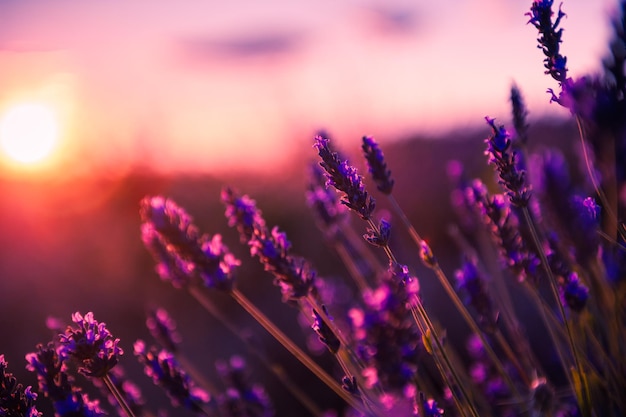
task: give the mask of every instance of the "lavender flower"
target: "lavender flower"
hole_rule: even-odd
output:
[[[326,171],[328,180],[326,184],[334,187],[345,194],[340,201],[351,209],[358,213],[364,220],[370,219],[375,207],[375,201],[366,191],[361,177],[355,168],[349,165],[347,161],[341,161],[337,153],[331,151],[328,145],[329,140],[317,135],[314,146],[322,160],[320,164]]]
[[[74,384],[72,379],[65,371],[65,367],[53,343],[50,343],[46,346],[39,344],[36,351],[26,355],[27,367],[28,371],[36,372],[40,391],[46,397],[52,400],[56,417],[100,417],[106,414],[100,409],[98,400],[93,401]]]
[[[181,406],[195,412],[202,412],[202,404],[209,401],[209,394],[200,388],[196,387],[193,382],[181,368],[171,353],[165,350],[158,351],[154,346],[146,350],[145,343],[141,340],[137,340],[134,345],[134,354],[144,366],[144,372],[153,379],[154,384],[159,386],[165,390],[172,403],[176,407]]]
[[[317,311],[313,309],[313,316],[314,320],[312,328],[318,335],[321,342],[328,348],[331,353],[336,354],[340,347],[340,342],[339,340],[331,328],[327,326],[323,319]],[[322,305],[325,314],[328,316],[326,307]]]
[[[156,263],[155,270],[162,280],[170,283],[176,288],[182,288],[191,283],[193,276],[193,265],[179,256],[170,248],[151,223],[144,223],[141,227],[142,240],[145,246],[152,255]]]
[[[228,220],[228,225],[231,227],[236,226],[238,232],[242,243],[247,243],[253,236],[255,230],[265,228],[265,220],[263,219],[261,211],[257,209],[256,202],[246,195],[241,196],[233,189],[229,187],[222,188],[221,197],[222,202],[226,207],[225,215]]]
[[[424,240],[420,240],[420,257],[423,263],[430,268],[433,268],[437,266],[438,262],[429,244]]]
[[[148,312],[148,317],[146,321],[146,325],[153,337],[166,349],[172,352],[176,352],[181,339],[180,335],[176,330],[176,323],[164,308],[159,308]]]
[[[262,229],[258,230],[254,237],[249,243],[251,255],[257,257],[263,266],[265,270],[271,272],[275,276],[274,284],[280,287],[284,301],[290,301],[307,296],[314,287],[314,281],[316,276],[316,272],[305,259],[290,255],[290,244],[285,233],[274,227],[270,232],[266,229]]]
[[[391,226],[385,219],[381,219],[381,220],[377,229],[367,228],[367,233],[363,235],[363,238],[369,243],[375,246],[382,247],[387,246],[390,238]]]
[[[521,146],[525,146],[528,141],[528,127],[527,120],[528,112],[521,93],[516,84],[511,87],[510,98],[512,106],[513,124],[515,128],[516,138],[514,145]]]
[[[374,138],[365,135],[362,140],[362,149],[368,165],[368,169],[376,185],[378,190],[387,195],[391,194],[393,189],[394,181],[391,177],[391,171],[387,169],[387,165],[384,160],[384,156]]]
[[[502,260],[510,268],[520,282],[527,280],[537,286],[537,273],[540,262],[536,254],[529,249],[519,231],[519,220],[502,194],[492,196],[488,194],[485,186],[481,181],[475,180],[467,189],[466,194],[469,201],[473,201],[478,214],[489,227],[500,250]]]
[[[365,308],[352,308],[349,312],[355,340],[358,344],[357,353],[365,365],[364,375],[368,389],[377,385],[386,390],[391,390],[399,393],[410,383],[416,375],[420,353],[421,337],[412,319],[409,307],[420,289],[417,279],[409,274],[407,266],[391,264],[378,287],[364,294]]]
[[[494,119],[486,117],[487,123],[491,126],[493,133],[485,142],[487,143],[487,149],[485,153],[489,156],[489,163],[495,165],[500,178],[499,182],[507,190],[507,194],[511,200],[511,203],[517,207],[527,207],[530,197],[530,191],[528,187],[525,183],[525,171],[518,169],[516,163],[516,152],[510,152],[511,141],[509,133],[502,126],[496,127]]]
[[[561,20],[565,15],[560,6],[556,18],[553,23],[552,18],[554,14],[552,8],[553,0],[537,0],[532,2],[531,11],[525,14],[530,17],[528,22],[534,26],[538,31],[540,36],[537,40],[539,44],[538,48],[542,49],[545,56],[544,65],[546,69],[545,73],[550,75],[563,86],[567,79],[566,57],[560,54],[560,46],[563,30],[559,25]]]
[[[284,301],[292,301],[307,296],[313,290],[316,273],[305,259],[294,256],[290,253],[291,244],[287,238],[286,234],[275,227],[270,230],[265,226],[265,222],[260,211],[256,207],[256,202],[247,196],[240,196],[231,188],[222,193],[222,201],[226,206],[226,215],[229,220],[229,225],[237,228],[240,233],[241,240],[247,242],[251,255],[258,258],[259,262],[263,265],[265,270],[271,272],[275,278],[274,283],[281,288]]]
[[[60,355],[62,359],[71,358],[77,361],[79,365],[79,372],[90,377],[104,377],[117,364],[119,356],[123,354],[123,350],[118,345],[120,339],[114,339],[104,323],[100,323],[94,319],[93,313],[89,312],[84,316],[77,312],[72,315],[72,321],[77,325],[76,327],[68,326],[64,334],[60,334],[60,340],[61,346]]]
[[[12,373],[7,372],[8,364],[5,360],[3,354],[0,354],[0,416],[5,417],[38,417],[42,415],[35,407],[35,402],[37,398],[37,393],[33,392],[31,386],[26,387],[19,383]]]
[[[444,415],[444,410],[438,407],[438,406],[437,402],[433,399],[425,399],[422,404],[423,405],[424,413],[424,417],[443,417]]]
[[[567,278],[566,282],[561,286],[561,295],[563,304],[568,306],[573,311],[580,312],[585,308],[587,300],[589,296],[589,290],[580,280],[578,276],[574,271]]]
[[[478,320],[483,330],[490,334],[497,330],[497,313],[493,310],[492,301],[485,285],[484,280],[480,275],[474,261],[466,260],[463,264],[462,269],[456,271],[455,276],[457,280],[457,284],[458,288],[465,291],[467,295],[465,301],[467,305],[471,305],[476,311],[478,315]]]
[[[198,275],[205,286],[225,291],[231,290],[234,283],[234,271],[240,263],[222,242],[219,234],[212,236],[200,234],[196,226],[192,224],[192,219],[184,210],[171,200],[160,197],[147,197],[142,200],[140,214],[144,223],[151,226],[143,226],[144,241],[151,250],[160,266],[157,270],[172,281],[173,285],[180,286],[189,283],[188,276],[194,273]]]
[[[313,164],[310,170],[310,179],[306,196],[307,205],[312,208],[319,227],[326,235],[330,239],[338,238],[338,230],[340,225],[347,220],[347,209],[345,205],[339,203],[336,191],[330,189],[325,186],[324,174],[318,164]]]
[[[218,397],[218,402],[222,417],[269,417],[274,416],[274,409],[270,399],[263,387],[257,384],[249,384],[246,372],[246,362],[239,356],[232,356],[228,362],[224,361],[217,361],[216,367],[227,388],[225,392]]]

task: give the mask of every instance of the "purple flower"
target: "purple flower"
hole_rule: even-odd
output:
[[[552,21],[554,13],[552,9],[553,0],[537,0],[532,3],[530,12],[525,14],[530,17],[528,22],[534,26],[538,31],[540,36],[537,40],[539,44],[538,48],[542,49],[545,56],[544,65],[546,69],[545,73],[550,75],[561,84],[565,83],[567,79],[566,57],[560,54],[560,46],[563,29],[559,27],[560,21],[566,14],[559,8],[556,19]]]
[[[435,400],[431,399],[428,399],[423,401],[424,415],[424,417],[443,417],[444,415],[444,410],[438,407],[438,405]]]
[[[489,333],[494,333],[497,329],[497,313],[493,310],[491,297],[489,295],[483,279],[480,275],[474,262],[466,259],[461,270],[457,270],[455,274],[458,288],[464,290],[467,295],[465,301],[467,305],[471,305],[476,311],[478,315],[478,320],[483,330]]]
[[[53,402],[56,417],[100,417],[106,414],[100,409],[98,401],[91,401],[87,395],[83,393],[78,387],[74,385],[72,378],[65,371],[65,366],[53,344],[49,343],[47,346],[41,345],[37,345],[37,350],[26,355],[27,369],[37,374],[40,392],[47,398]]]
[[[0,354],[0,416],[5,417],[38,417],[43,414],[38,412],[35,406],[37,395],[30,386],[25,387],[19,383],[12,373],[7,372],[8,364],[5,360],[3,354]]]
[[[331,328],[327,326],[323,319],[318,312],[314,308],[313,313],[314,322],[311,327],[318,335],[321,342],[328,348],[331,353],[336,354],[340,347],[340,342],[339,340]],[[324,313],[328,316],[326,307],[324,305],[322,306]]]
[[[181,336],[176,330],[176,323],[164,308],[159,308],[154,310],[150,310],[148,313],[148,317],[146,321],[146,325],[153,337],[166,349],[172,352],[177,352],[177,347],[181,340]]]
[[[265,270],[271,272],[275,277],[274,283],[281,288],[284,301],[294,300],[309,295],[314,286],[314,281],[316,276],[316,272],[305,259],[290,255],[290,244],[285,233],[279,231],[278,227],[274,227],[270,232],[265,228],[257,230],[253,238],[249,243],[251,255],[257,257]]]
[[[503,126],[496,126],[494,120],[486,116],[486,121],[491,127],[493,132],[491,136],[484,141],[487,143],[487,149],[485,153],[489,156],[489,163],[495,166],[500,179],[499,182],[506,190],[512,204],[518,207],[527,207],[530,197],[530,191],[525,182],[525,171],[519,170],[516,164],[516,152],[510,150],[511,141],[510,136]]]
[[[241,240],[247,242],[252,256],[258,258],[259,262],[263,265],[265,270],[271,272],[275,279],[274,284],[280,287],[285,302],[308,296],[313,289],[316,273],[305,259],[291,255],[290,250],[291,245],[285,233],[274,226],[270,231],[266,226],[260,211],[256,207],[255,201],[246,196],[239,196],[233,189],[228,189],[227,198],[221,199],[226,206],[226,213],[231,227],[236,226],[240,233]]]
[[[313,164],[311,168],[310,180],[306,194],[306,201],[308,206],[312,209],[320,229],[325,233],[328,238],[332,239],[339,238],[338,233],[339,225],[347,220],[347,209],[345,205],[339,203],[337,196],[337,192],[325,186],[325,181],[323,172],[318,164]]]
[[[381,220],[377,229],[367,228],[368,233],[363,235],[363,238],[369,243],[375,246],[382,247],[387,246],[390,238],[391,226],[385,219],[381,219]]]
[[[387,169],[387,165],[384,160],[384,156],[374,138],[365,135],[362,140],[362,150],[366,159],[369,171],[376,185],[378,190],[387,195],[391,194],[393,189],[394,181],[391,177],[391,171]]]
[[[257,209],[256,202],[246,195],[241,196],[233,189],[229,187],[224,187],[221,193],[221,198],[222,202],[226,207],[225,215],[228,220],[228,225],[231,227],[235,226],[240,235],[240,239],[242,243],[246,243],[253,237],[255,229],[261,229],[265,227],[265,220],[263,219],[261,211]]]
[[[188,284],[191,276],[198,276],[205,286],[225,291],[231,290],[234,283],[234,271],[240,263],[221,241],[221,236],[217,234],[211,237],[205,234],[201,235],[196,227],[192,223],[191,218],[184,210],[171,200],[160,197],[147,197],[142,200],[140,213],[144,224],[142,228],[143,239],[158,263],[157,269],[162,278],[171,280],[172,284],[179,287]]]
[[[428,267],[433,268],[437,266],[438,262],[432,250],[429,245],[425,240],[420,240],[420,257],[423,263]]]
[[[64,334],[60,335],[61,348],[60,353],[61,359],[70,358],[76,361],[79,365],[79,372],[90,377],[103,377],[118,363],[118,356],[122,355],[123,351],[118,345],[120,339],[114,339],[104,323],[100,323],[94,319],[92,311],[83,316],[78,311],[72,315],[72,321],[77,325],[76,327],[68,326]]]
[[[152,255],[156,263],[155,270],[162,280],[170,283],[176,288],[183,288],[191,282],[194,268],[192,264],[182,258],[170,247],[167,244],[151,223],[145,223],[141,225],[142,239],[145,246]]]
[[[327,186],[332,186],[345,194],[340,201],[351,209],[358,213],[362,218],[366,220],[370,219],[375,207],[375,201],[366,191],[361,177],[355,168],[349,165],[347,161],[341,161],[337,153],[331,151],[328,145],[329,140],[317,135],[314,146],[322,160],[319,164],[326,170],[327,180]]]
[[[365,309],[354,308],[349,311],[354,338],[358,345],[357,354],[364,363],[364,374],[368,387],[379,384],[385,390],[392,390],[398,393],[411,383],[416,374],[422,345],[421,336],[411,317],[410,307],[419,289],[417,279],[411,276],[406,266],[392,263],[378,287],[364,293]]]
[[[512,106],[513,126],[514,124],[516,135],[516,144],[525,145],[528,141],[528,127],[527,120],[528,112],[521,93],[519,89],[515,84],[511,87],[510,99]]]
[[[174,406],[182,406],[193,411],[198,412],[202,411],[201,405],[209,401],[209,394],[200,388],[196,387],[193,382],[182,369],[174,358],[173,354],[165,350],[158,351],[154,346],[147,350],[145,344],[142,340],[137,340],[134,345],[134,354],[143,365],[145,374],[152,378],[154,384],[159,386],[164,389]]]
[[[244,359],[239,356],[232,356],[228,362],[224,361],[217,361],[216,366],[217,370],[227,388],[223,394],[219,395],[217,399],[222,416],[227,417],[238,417],[242,416],[251,417],[269,417],[274,416],[274,409],[270,399],[263,387],[257,384],[252,384],[249,382]]]
[[[589,295],[589,290],[580,280],[578,276],[574,271],[567,278],[567,280],[561,288],[561,295],[563,304],[568,306],[573,311],[580,312],[585,308]]]
[[[489,227],[497,245],[500,249],[501,257],[505,264],[510,268],[520,282],[527,280],[536,286],[539,260],[536,254],[530,250],[519,232],[519,220],[516,215],[511,209],[509,202],[500,193],[490,197],[485,186],[480,180],[476,180],[467,188],[466,195],[468,200],[473,202],[478,214]]]

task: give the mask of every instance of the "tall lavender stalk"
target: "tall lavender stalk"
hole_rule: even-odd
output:
[[[358,214],[369,224],[368,240],[384,250],[393,266],[399,263],[388,244],[387,227],[381,224],[381,228],[373,222],[372,217],[375,206],[375,201],[366,191],[361,177],[355,168],[346,161],[340,159],[337,153],[330,150],[328,139],[317,135],[314,146],[321,160],[320,164],[325,170],[327,174],[327,186],[331,186],[343,193],[341,202]],[[449,356],[443,346],[442,340],[431,319],[423,306],[419,296],[413,296],[409,304],[416,324],[422,333],[429,346],[427,349],[434,353],[433,357],[439,368],[443,378],[449,382],[459,412],[465,415],[478,416],[478,412],[470,397],[466,391],[459,375],[459,370],[453,367]],[[382,169],[382,175],[387,175],[386,169]]]
[[[453,304],[473,333],[477,335],[482,342],[489,357],[512,392],[517,394],[517,389],[511,378],[479,327],[457,294],[440,266],[426,241],[420,236],[403,211],[392,193],[394,181],[388,168],[382,151],[373,137],[364,136],[362,140],[362,150],[366,159],[369,171],[379,191],[386,195],[394,210],[402,221],[419,250],[424,265],[433,271]],[[503,347],[508,350],[508,345]]]
[[[494,165],[499,178],[499,182],[506,191],[512,205],[520,209],[532,238],[536,250],[541,260],[541,264],[548,278],[548,282],[566,330],[568,341],[579,383],[580,388],[578,397],[583,414],[588,416],[591,412],[591,408],[589,388],[586,381],[587,376],[581,362],[580,356],[559,292],[559,286],[551,268],[544,250],[536,227],[528,208],[530,197],[530,190],[526,183],[524,171],[517,168],[516,161],[516,154],[510,151],[511,143],[510,136],[503,126],[496,126],[495,121],[487,117],[487,122],[492,129],[492,134],[486,139],[487,147],[486,153],[489,157],[489,163]],[[553,337],[556,346],[559,342]],[[565,357],[560,359],[564,361]]]
[[[143,241],[152,253],[157,263],[157,270],[163,279],[169,281],[176,287],[184,287],[203,306],[210,304],[198,284],[227,293],[297,359],[345,401],[358,409],[359,405],[347,392],[284,333],[243,294],[234,287],[234,271],[240,263],[221,241],[221,235],[210,236],[201,234],[189,215],[173,201],[159,197],[147,197],[142,200],[140,212],[143,221],[142,230]],[[286,239],[275,229],[268,233],[263,219],[257,211],[252,200],[247,197],[235,198],[233,194],[224,191],[222,198],[233,198],[233,204],[227,206],[227,213],[231,218],[231,225],[237,225],[244,241],[251,241],[256,229],[262,226],[265,233],[255,240],[250,252],[267,261],[266,267],[278,274],[277,282],[280,286],[286,299],[297,298],[306,295],[311,287],[314,276],[296,258],[282,259],[289,245]]]

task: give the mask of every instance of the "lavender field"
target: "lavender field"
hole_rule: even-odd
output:
[[[449,132],[443,137],[409,137],[390,143],[376,137],[335,137],[332,130],[310,133],[309,145],[289,164],[265,174],[163,175],[146,168],[122,176],[66,180],[0,179],[0,292],[2,296],[0,334],[0,416],[323,416],[623,416],[626,412],[626,232],[623,220],[626,206],[626,67],[625,2],[621,6],[601,73],[573,79],[559,47],[568,40],[560,29],[567,6],[543,0],[533,2],[526,18],[530,42],[536,42],[544,55],[546,98],[562,109],[562,118],[529,122],[523,85],[511,85],[510,100],[470,128]]]

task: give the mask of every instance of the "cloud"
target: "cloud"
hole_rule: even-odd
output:
[[[229,36],[213,37],[200,36],[183,39],[177,42],[176,47],[184,59],[193,63],[199,63],[216,59],[228,59],[243,60],[261,57],[281,57],[290,56],[302,49],[305,43],[305,35],[302,31],[284,30],[274,30],[270,31],[261,31]]]

